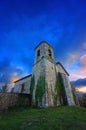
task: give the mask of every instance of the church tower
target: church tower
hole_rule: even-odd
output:
[[[71,86],[69,79],[69,75],[68,73],[60,62],[58,62],[56,63],[54,59],[54,52],[53,47],[47,42],[45,41],[41,41],[37,47],[36,45],[35,52],[34,64],[32,70],[32,75],[27,76],[17,81],[16,80],[15,88],[15,92],[24,93],[28,93],[31,95],[32,99],[32,105],[34,105],[40,107],[56,106],[63,105],[67,105],[72,106],[70,105],[75,105],[75,98],[74,93]]]
[[[47,41],[43,41],[39,43],[39,44],[35,49],[35,56],[33,68],[32,75],[32,81],[31,79],[32,87],[31,86],[32,103],[35,105],[41,107],[55,106],[62,105],[75,105],[75,103],[73,97],[71,85],[68,77],[69,75],[68,73],[60,62],[58,62],[56,63],[54,59],[54,54],[53,47],[46,42]]]
[[[43,41],[35,48],[35,58],[33,67],[33,71],[32,75],[33,75],[35,80],[35,84],[33,92],[33,98],[32,100],[39,105],[42,105],[44,107],[49,106],[53,106],[53,95],[55,88],[54,90],[55,86],[56,78],[55,66],[54,55],[53,48],[52,46],[47,43],[49,42]],[[41,97],[41,101],[40,103],[40,99]],[[38,94],[41,93],[43,94]],[[43,90],[41,90],[42,88]],[[44,86],[44,89],[43,88]],[[37,92],[38,91],[40,92]],[[42,91],[44,92],[41,92]]]
[[[53,47],[52,46],[47,43],[49,42],[43,41],[39,43],[39,44],[35,49],[35,64],[39,61],[44,57],[52,61],[53,62],[54,62],[54,58]]]

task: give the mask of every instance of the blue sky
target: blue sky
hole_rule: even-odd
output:
[[[39,44],[40,41],[45,40],[51,44],[54,48],[56,61],[60,61],[68,71],[70,74],[70,80],[76,80],[82,78],[82,79],[86,78],[86,1],[84,0],[1,0],[0,3],[0,82],[1,84],[5,82],[11,82],[15,80],[13,79],[16,79],[31,73],[32,71],[32,66],[34,62],[34,50],[35,46]]]

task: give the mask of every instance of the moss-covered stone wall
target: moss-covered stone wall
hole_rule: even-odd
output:
[[[2,111],[8,109],[9,107],[18,106],[26,106],[26,105],[30,106],[31,104],[31,98],[29,94],[22,94],[12,93],[8,93],[4,92],[2,93],[1,91],[0,96],[0,111]]]
[[[44,76],[40,76],[37,83],[35,95],[36,103],[37,106],[42,106],[42,101],[45,91],[45,77]]]
[[[54,96],[54,104],[57,105],[57,104],[59,101],[59,105],[67,105],[68,103],[67,102],[67,98],[65,90],[65,85],[64,87],[63,79],[60,72],[59,71],[56,77],[56,83],[55,88],[56,92]],[[58,101],[57,103],[57,99]]]

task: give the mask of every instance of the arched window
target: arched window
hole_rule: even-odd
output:
[[[37,56],[40,56],[40,50],[37,51]]]
[[[21,93],[23,93],[25,88],[25,83],[21,84]]]
[[[51,58],[52,54],[52,53],[50,49],[48,49],[48,53]]]

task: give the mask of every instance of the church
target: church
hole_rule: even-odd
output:
[[[34,63],[32,69],[32,74],[26,76],[16,81],[15,80],[14,92],[17,93],[30,94],[31,96],[31,101],[32,105],[40,107],[57,106],[64,105],[68,105],[70,106],[75,105],[74,97],[73,92],[69,79],[69,75],[65,68],[63,66],[60,62],[55,62],[54,56],[54,52],[53,48],[48,42],[44,41],[41,41],[35,48],[35,54]]]

